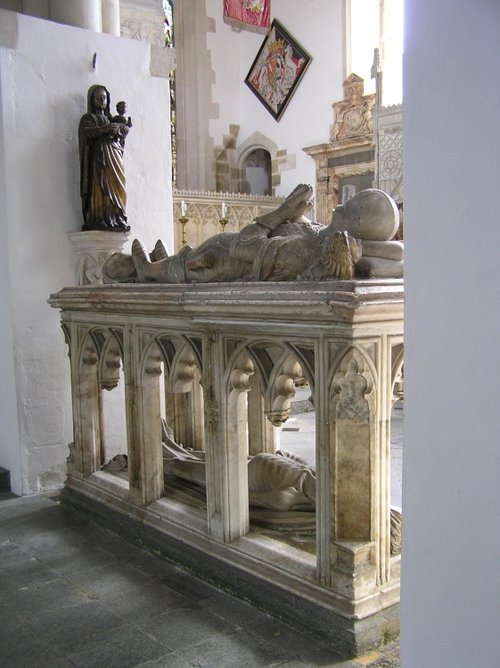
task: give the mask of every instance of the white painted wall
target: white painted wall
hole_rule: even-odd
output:
[[[58,486],[63,482],[67,447],[72,432],[68,357],[57,313],[45,303],[50,294],[76,282],[76,266],[66,234],[81,230],[77,129],[80,116],[86,111],[86,90],[94,83],[104,83],[110,91],[113,105],[125,98],[133,121],[125,152],[128,201],[127,211],[133,234],[151,247],[160,236],[172,247],[172,219],[167,80],[149,76],[150,45],[29,17],[3,13],[0,20],[4,26],[16,16],[18,25],[17,48],[6,48],[13,35],[0,34],[0,82],[1,102],[0,151],[1,239],[4,252],[1,281],[0,330],[2,383],[0,409],[0,465],[11,469],[14,492],[27,494]],[[97,67],[94,73],[91,64],[93,54],[97,52]]]
[[[0,466],[10,471],[11,480],[19,484],[21,477],[21,454],[18,446],[19,442],[19,436],[17,412],[16,384],[13,353],[14,343],[14,335],[12,323],[12,308],[9,249],[9,237],[7,225],[7,190],[6,186],[4,133],[0,131],[0,246],[3,250],[3,258],[0,264],[0,410],[0,423],[2,427],[0,431]],[[3,126],[3,113],[2,88],[0,85],[0,130]]]
[[[303,152],[303,147],[327,142],[329,138],[329,126],[334,122],[332,104],[343,97],[342,84],[343,76],[343,0],[272,0],[272,18],[276,18],[312,57],[312,61],[279,122],[274,119],[244,82],[246,76],[264,39],[262,34],[247,31],[237,32],[223,22],[223,3],[218,0],[206,0],[207,15],[215,20],[216,30],[206,36],[216,80],[212,88],[213,102],[219,105],[219,118],[210,121],[210,132],[216,145],[222,144],[222,136],[228,133],[230,123],[240,124],[239,145],[258,130],[295,158],[295,168],[282,172],[282,183],[277,189],[277,195],[286,195],[300,182],[315,183],[315,164],[313,159]]]
[[[401,647],[403,668],[488,668],[499,665],[500,649],[500,275],[500,220],[498,202],[500,152],[498,64],[500,60],[500,4],[495,0],[477,0],[474,4],[452,0],[406,0],[405,90],[405,252],[406,298],[405,385],[405,444],[403,482],[404,523],[401,616],[402,626]]]

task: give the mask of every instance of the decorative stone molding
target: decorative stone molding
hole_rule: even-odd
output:
[[[78,271],[77,275],[78,285],[102,284],[102,268],[105,261],[112,253],[122,251],[130,233],[120,232],[90,231],[83,232],[68,233],[68,238],[78,259]]]
[[[334,103],[335,122],[330,128],[330,142],[305,148],[304,151],[314,159],[316,164],[316,219],[323,224],[330,224],[332,209],[359,190],[372,187],[378,188],[388,193],[399,205],[403,200],[402,184],[403,180],[402,162],[403,146],[403,114],[402,105],[383,107],[376,105],[376,94],[363,96],[363,80],[352,74],[344,83],[344,100]]]
[[[364,80],[355,74],[351,74],[343,83],[344,99],[333,104],[335,121],[330,130],[330,141],[334,144],[355,139],[370,139],[373,132],[372,110],[375,104],[375,94],[364,95]]]

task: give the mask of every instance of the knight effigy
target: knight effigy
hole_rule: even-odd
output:
[[[300,183],[275,211],[255,218],[253,222],[236,233],[222,233],[214,235],[195,248],[186,245],[176,255],[170,255],[160,240],[150,255],[138,239],[133,241],[131,255],[116,253],[109,257],[103,269],[103,280],[107,283],[198,283],[248,281],[319,281],[357,277],[376,278],[400,278],[403,274],[403,242],[393,240],[399,225],[399,214],[394,200],[381,190],[371,189],[363,190],[333,211],[331,225],[325,226],[312,222],[304,214],[312,202],[313,190],[310,185]]]

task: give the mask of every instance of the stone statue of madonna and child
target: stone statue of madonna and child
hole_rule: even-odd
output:
[[[123,157],[125,139],[131,126],[131,119],[125,117],[126,103],[122,101],[117,104],[117,115],[113,117],[110,112],[110,94],[104,85],[94,85],[89,88],[87,96],[87,112],[81,117],[78,130],[80,165],[80,188],[84,223],[82,227],[83,231],[93,230],[126,232],[130,230],[126,214],[126,187]]]

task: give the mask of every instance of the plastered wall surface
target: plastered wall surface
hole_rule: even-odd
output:
[[[500,558],[500,412],[497,405],[500,395],[500,296],[498,198],[499,152],[491,147],[498,137],[499,88],[491,82],[498,80],[500,5],[496,2],[457,3],[452,0],[406,0],[406,17],[404,127],[405,149],[405,405],[403,489],[403,548],[401,618],[401,655],[404,668],[466,668],[498,665],[500,650],[500,579],[497,571]]]
[[[0,438],[0,464],[11,469],[13,491],[28,494],[62,484],[68,444],[72,432],[68,359],[58,316],[46,303],[48,296],[66,285],[76,284],[76,265],[66,233],[80,231],[82,222],[79,183],[77,132],[79,118],[86,110],[86,91],[91,84],[102,83],[111,91],[112,112],[117,101],[126,99],[133,122],[125,150],[128,202],[127,211],[133,234],[151,247],[159,236],[172,246],[172,228],[170,192],[170,145],[168,119],[168,91],[166,79],[149,75],[150,52],[148,43],[113,37],[9,12],[2,13],[1,22],[10,28],[1,32],[0,58],[1,120],[0,193],[6,194],[1,207],[3,248],[7,251],[3,265],[1,339],[4,346],[2,353],[2,367],[8,374],[1,407],[3,428]],[[93,55],[97,54],[95,71],[92,67]],[[12,25],[17,26],[17,35],[13,34]]]
[[[210,120],[210,132],[215,144],[221,144],[223,135],[228,133],[230,123],[240,124],[238,142],[242,143],[256,131],[260,132],[293,157],[288,167],[281,172],[281,183],[276,190],[277,195],[286,195],[300,182],[315,183],[315,167],[313,159],[303,152],[304,147],[328,141],[329,127],[333,122],[332,102],[342,99],[343,63],[343,0],[273,0],[271,19],[276,18],[313,58],[279,122],[274,119],[244,82],[246,76],[264,39],[264,35],[248,31],[237,32],[223,22],[223,4],[216,0],[206,0],[207,15],[215,21],[215,31],[207,34],[207,42],[216,79],[212,87],[213,102],[219,106],[219,117]]]

